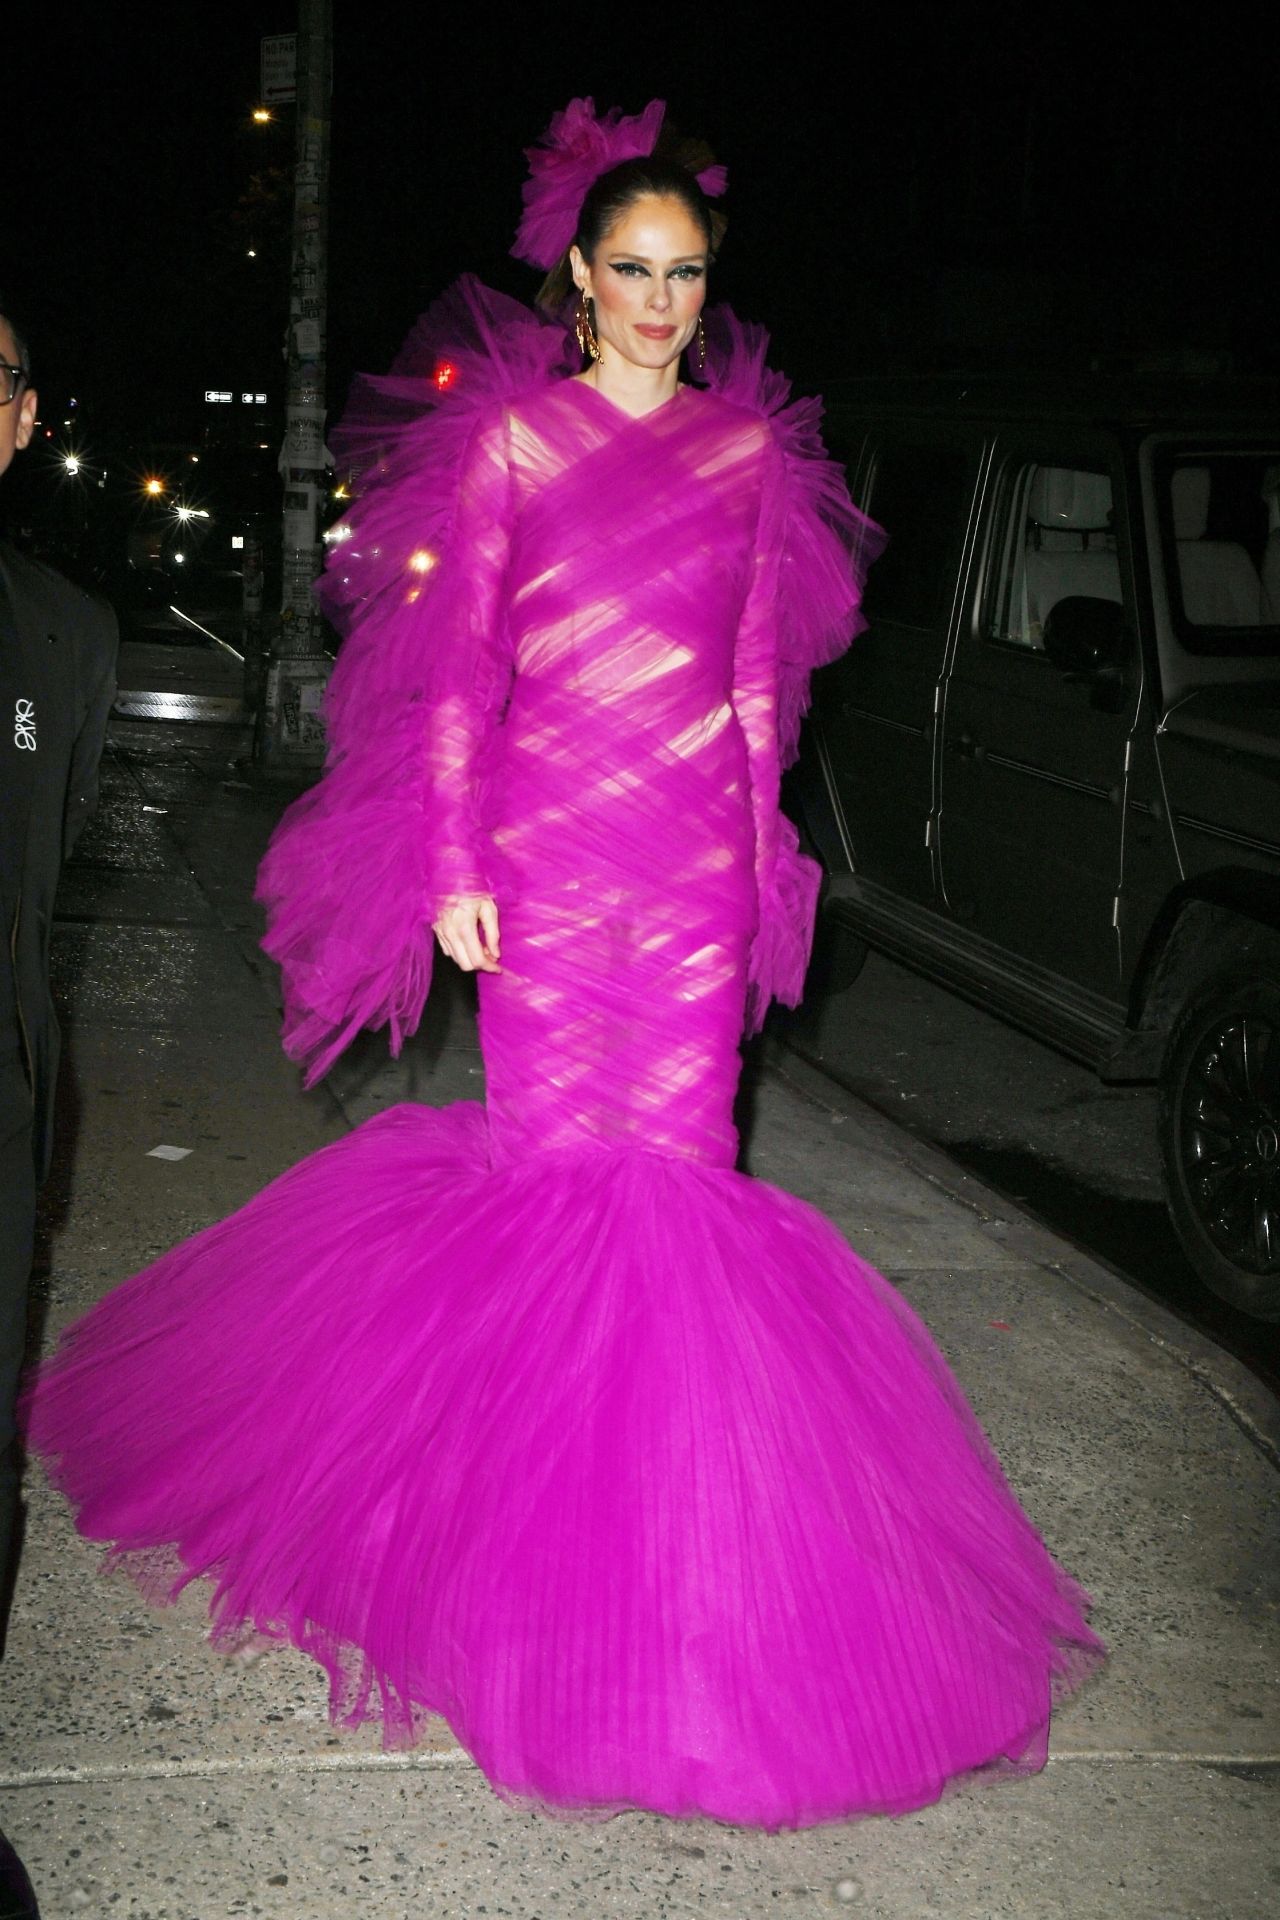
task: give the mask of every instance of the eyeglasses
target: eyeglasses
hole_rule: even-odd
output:
[[[15,401],[21,388],[27,381],[26,370],[19,365],[0,362],[0,407],[7,406]]]

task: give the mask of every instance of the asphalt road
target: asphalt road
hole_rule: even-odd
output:
[[[1115,1268],[1136,1286],[1209,1334],[1280,1392],[1280,1325],[1257,1322],[1218,1300],[1201,1284],[1181,1251],[1163,1203],[1156,1133],[1156,1094],[1152,1087],[1106,1087],[1087,1069],[874,952],[857,981],[843,992],[779,1022],[779,1036],[835,1080],[949,1155],[991,1186]]]

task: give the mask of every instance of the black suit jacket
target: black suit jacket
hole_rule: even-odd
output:
[[[17,1044],[26,1066],[34,1101],[34,1147],[38,1177],[46,1173],[52,1142],[52,1103],[57,1070],[58,1029],[49,988],[49,957],[54,898],[62,863],[96,802],[100,756],[114,693],[118,631],[113,611],[51,569],[0,542],[0,685],[4,690],[5,711],[0,714],[0,921],[12,961],[17,1013],[0,1045]]]

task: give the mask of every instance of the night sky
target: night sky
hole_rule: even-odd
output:
[[[524,7],[514,29],[494,7],[419,8],[408,30],[384,26],[390,9],[336,0],[331,214],[330,405],[338,409],[354,366],[384,367],[416,311],[463,269],[530,296],[538,277],[506,256],[518,214],[524,148],[573,93],[635,111],[659,94],[682,129],[706,134],[730,170],[729,233],[714,289],[774,331],[776,360],[808,384],[866,369],[1124,363],[1152,355],[1233,355],[1241,368],[1276,370],[1276,90],[1270,49],[1241,32],[1242,10],[1179,29],[1168,13],[1123,26],[1118,8],[1022,9],[999,6],[841,10],[843,45],[801,6],[752,14],[700,4],[677,10]],[[185,409],[213,384],[280,383],[285,269],[268,168],[289,162],[291,132],[252,129],[260,35],[294,27],[290,6],[211,0],[202,5],[27,6],[8,20],[0,289],[29,325],[49,401],[76,388],[87,416],[117,429]],[[256,213],[244,204],[254,174],[267,176]]]

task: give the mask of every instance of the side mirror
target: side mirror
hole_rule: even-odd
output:
[[[1051,608],[1043,628],[1043,649],[1054,666],[1070,677],[1093,679],[1119,675],[1124,662],[1124,610],[1118,602],[1087,596],[1069,596],[1060,600]]]

